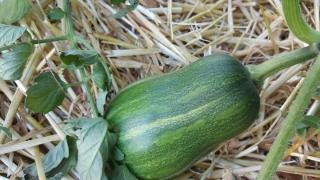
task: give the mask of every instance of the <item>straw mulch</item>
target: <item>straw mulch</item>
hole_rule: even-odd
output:
[[[194,1],[190,0],[165,1],[161,0],[141,0],[137,9],[121,19],[108,18],[119,9],[102,0],[72,0],[72,7],[73,20],[76,34],[82,36],[100,53],[105,56],[112,69],[113,77],[113,87],[116,92],[133,82],[151,76],[174,71],[195,61],[200,57],[217,52],[223,52],[231,54],[244,64],[251,64],[260,63],[279,53],[291,51],[305,45],[294,37],[289,31],[282,15],[280,0],[241,1],[237,0]],[[234,179],[238,177],[245,179],[255,179],[262,163],[274,139],[279,131],[280,125],[302,82],[304,73],[308,67],[308,63],[302,65],[296,65],[269,78],[265,82],[261,91],[261,110],[259,116],[254,125],[241,135],[230,140],[204,158],[177,179]],[[53,147],[55,141],[59,140],[64,134],[59,125],[62,121],[72,118],[83,116],[90,116],[90,109],[82,89],[78,88],[69,89],[67,98],[62,105],[54,111],[44,115],[30,113],[24,106],[24,95],[26,88],[25,84],[30,84],[32,78],[23,81],[8,82],[0,81],[0,123],[9,116],[13,119],[12,129],[14,141],[8,141],[7,154],[0,156],[0,172],[4,177],[14,179],[23,176],[22,168],[40,158],[44,154]],[[320,155],[318,130],[310,129],[305,139],[295,135],[285,158],[279,168],[276,179],[320,179],[319,163]],[[35,39],[63,35],[65,30],[63,22],[49,22],[45,15],[49,9],[58,6],[62,7],[62,0],[33,1],[33,9],[24,20],[20,21],[20,25],[27,27]],[[52,44],[38,45],[30,60],[36,62],[36,72],[31,73],[33,77],[40,72],[50,69],[58,73],[60,77],[70,82],[77,82],[77,77],[67,73],[61,73],[59,53],[68,48],[67,42],[58,42]],[[309,23],[319,30],[319,5],[317,0],[303,1],[303,10]],[[319,102],[314,99],[306,113],[310,115],[317,114]],[[67,178],[78,179],[77,173],[73,172]],[[93,88],[93,93],[97,95],[97,90]]]

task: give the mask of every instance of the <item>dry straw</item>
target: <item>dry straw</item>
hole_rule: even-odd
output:
[[[174,1],[152,0],[141,0],[137,9],[121,19],[109,18],[117,9],[103,0],[72,0],[72,7],[73,20],[76,34],[83,36],[94,48],[108,60],[113,72],[113,86],[116,92],[135,81],[150,76],[169,72],[190,64],[199,57],[219,51],[233,54],[237,58],[244,64],[259,63],[279,53],[306,46],[290,34],[283,18],[279,0],[248,1],[236,0],[201,1],[181,0]],[[79,88],[68,89],[67,97],[59,108],[43,116],[31,114],[24,108],[24,92],[35,75],[42,71],[50,69],[58,73],[61,78],[72,82],[79,80],[76,76],[72,76],[68,73],[62,74],[58,54],[69,46],[63,42],[37,46],[28,64],[22,79],[16,83],[0,81],[0,117],[2,126],[9,127],[13,134],[13,141],[9,140],[4,141],[4,136],[0,136],[1,143],[9,143],[0,146],[0,172],[8,177],[23,177],[22,167],[34,160],[37,165],[40,179],[45,179],[43,175],[43,165],[39,160],[45,151],[53,147],[52,141],[57,141],[66,137],[59,124],[68,118],[73,118],[90,115],[90,109],[84,98],[83,89]],[[258,119],[254,125],[243,134],[227,142],[197,163],[194,167],[176,179],[230,179],[236,177],[245,177],[249,179],[255,179],[264,159],[265,155],[279,130],[278,126],[283,119],[303,80],[303,72],[309,67],[305,64],[292,67],[268,78],[265,82],[261,91],[262,104]],[[319,130],[310,129],[305,138],[294,137],[286,156],[278,170],[277,179],[308,179],[308,177],[320,178],[320,174],[318,170],[320,159],[319,136]],[[63,35],[65,31],[64,22],[49,22],[45,15],[49,9],[57,5],[62,7],[62,1],[43,0],[33,1],[32,10],[24,20],[20,21],[20,25],[25,26],[35,39],[42,39],[46,37]],[[319,30],[319,0],[314,0],[303,1],[303,11],[311,25]],[[307,112],[310,116],[318,113],[319,102],[315,99]],[[74,174],[68,179],[77,179],[78,175]]]

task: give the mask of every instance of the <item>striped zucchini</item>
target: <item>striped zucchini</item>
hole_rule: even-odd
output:
[[[260,104],[257,90],[246,68],[230,56],[218,53],[203,58],[190,65],[175,72],[159,76],[152,77],[135,83],[124,89],[111,103],[107,116],[107,120],[110,124],[111,129],[119,134],[118,146],[125,156],[124,162],[133,173],[142,179],[167,179],[184,171],[202,157],[207,154],[221,143],[241,133],[251,125],[257,116]]]

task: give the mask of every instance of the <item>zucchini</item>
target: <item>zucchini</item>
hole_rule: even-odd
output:
[[[117,145],[124,154],[124,162],[135,175],[142,179],[167,179],[177,175],[193,165],[197,161],[211,151],[221,143],[241,133],[253,123],[258,114],[260,102],[257,88],[251,79],[249,73],[245,67],[232,57],[225,54],[218,53],[203,58],[181,69],[171,73],[142,80],[132,84],[119,93],[111,103],[106,118],[110,125],[111,130],[118,133],[119,137]]]

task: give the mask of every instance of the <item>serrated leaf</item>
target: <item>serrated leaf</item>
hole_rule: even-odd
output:
[[[13,43],[23,35],[26,30],[27,29],[23,27],[19,27],[10,25],[0,24],[0,47],[7,45],[9,45]]]
[[[0,0],[0,23],[9,24],[16,22],[24,17],[28,11],[30,7],[28,0]]]
[[[96,86],[101,89],[105,90],[106,89],[108,85],[109,79],[108,75],[103,65],[99,62],[98,62],[94,65],[93,70],[93,74],[92,72],[93,78],[93,80]]]
[[[17,80],[21,77],[26,64],[28,59],[32,52],[32,45],[28,43],[20,43],[22,44],[18,44],[12,48],[12,51],[3,54],[3,59],[1,60],[0,58],[0,79],[7,80]]]
[[[109,91],[103,91],[99,89],[98,92],[96,103],[97,108],[99,113],[100,113],[100,115],[104,116],[105,112],[106,96],[107,98],[108,92]]]
[[[61,53],[60,57],[65,66],[69,68],[81,68],[85,66],[86,65],[90,65],[96,63],[98,60],[99,56],[97,53],[97,52],[89,50],[68,50]]]
[[[7,135],[11,140],[12,138],[12,134],[10,130],[11,129],[1,126],[0,127],[0,133],[1,131],[5,133],[5,135]]]
[[[114,170],[112,172],[109,178],[111,179],[109,180],[138,180],[130,171],[125,165],[116,165]]]
[[[67,124],[72,125],[76,129],[80,130],[79,138],[77,142],[78,152],[78,162],[76,168],[79,173],[81,178],[85,180],[98,179],[103,179],[103,174],[104,160],[100,151],[101,149],[105,149],[107,145],[105,139],[107,132],[108,127],[107,123],[104,119],[100,118],[89,119],[82,118],[69,121],[68,120]]]
[[[112,16],[115,18],[121,18],[125,16],[131,11],[135,10],[137,7],[139,3],[139,1],[137,0],[129,0],[129,5],[128,5],[123,9],[119,10],[117,13]]]
[[[50,10],[48,14],[49,21],[50,20],[58,20],[62,19],[65,15],[65,12],[60,8],[54,8]]]
[[[64,87],[65,86],[66,86],[57,75],[51,72],[44,72],[46,73],[41,73],[35,80],[35,84],[32,86],[27,90],[26,105],[28,108],[35,112],[42,113],[47,113],[49,112],[61,104],[65,96]]]
[[[74,138],[69,136],[67,136],[65,140],[62,141],[56,146],[47,153],[42,159],[45,173],[47,178],[52,180],[57,179],[59,179],[71,170],[76,165],[77,155],[76,142]],[[33,176],[37,176],[37,170],[35,164],[33,163],[28,168],[24,170],[29,173]]]

